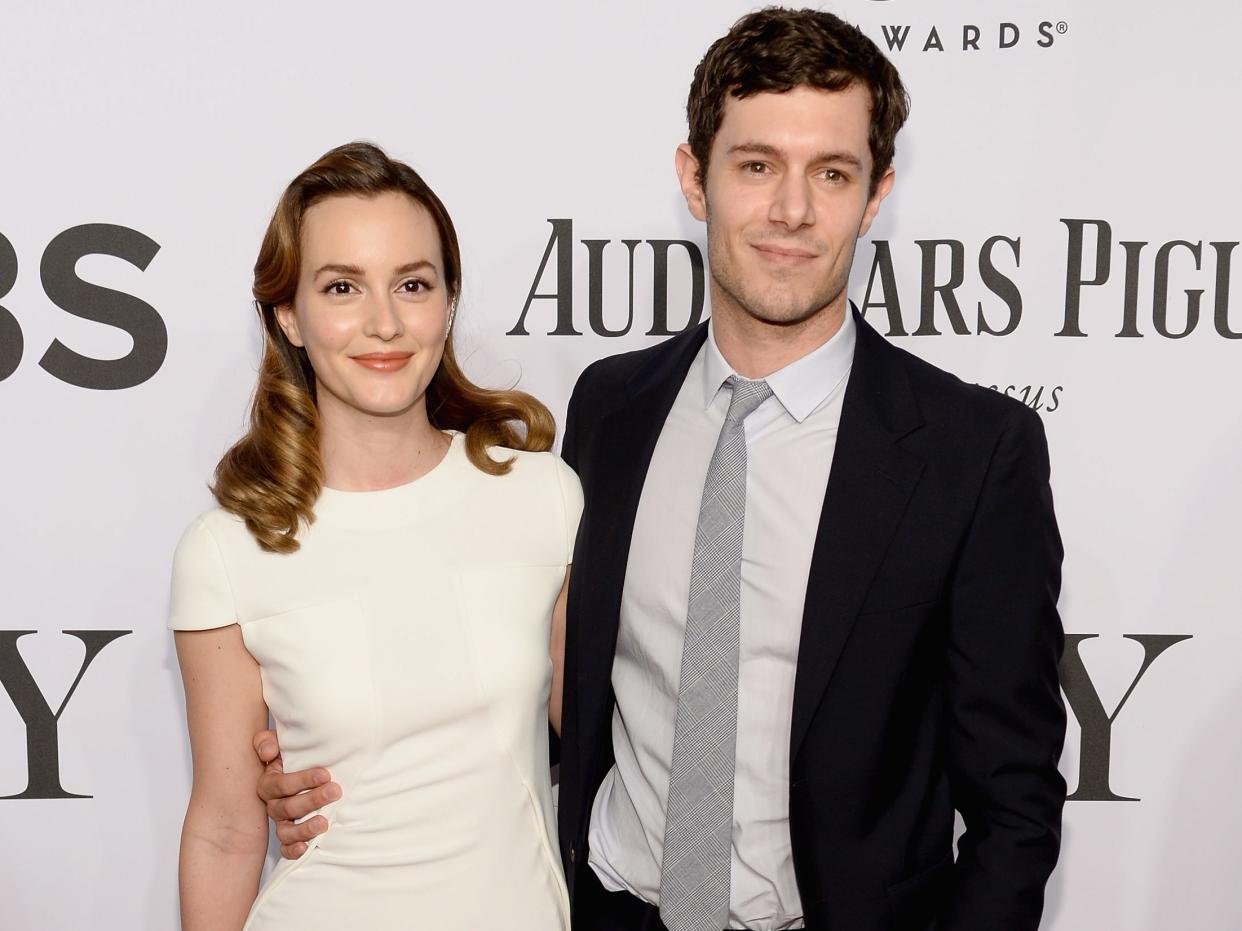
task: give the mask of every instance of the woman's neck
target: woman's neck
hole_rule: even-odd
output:
[[[426,411],[425,398],[420,398],[411,408],[397,414],[375,415],[360,411],[321,391],[319,404],[320,444],[326,487],[344,491],[370,491],[381,490],[412,482],[433,469],[442,459],[450,443],[448,436],[430,424]]]

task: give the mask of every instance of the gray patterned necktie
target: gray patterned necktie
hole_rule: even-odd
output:
[[[721,931],[729,922],[730,870],[737,727],[737,690],[740,620],[740,578],[746,499],[747,456],[743,420],[773,393],[767,383],[731,376],[732,398],[707,473],[696,532],[690,580],[688,612],[681,664],[664,838],[659,911],[669,931]]]

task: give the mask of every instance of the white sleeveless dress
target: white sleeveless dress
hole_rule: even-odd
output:
[[[278,732],[286,771],[326,765],[343,788],[343,798],[320,811],[331,825],[298,861],[281,861],[260,892],[245,927],[249,931],[368,929],[569,929],[568,901],[556,844],[548,760],[547,709],[551,672],[548,650],[551,612],[569,562],[583,499],[576,475],[553,454],[493,450],[495,458],[517,457],[509,474],[491,477],[469,464],[462,435],[454,435],[444,460],[422,479],[385,491],[353,493],[324,489],[297,553],[280,555],[262,552],[239,519],[218,509],[199,517],[182,537],[174,562],[170,627],[194,631],[240,623],[245,645],[261,666],[263,692]]]

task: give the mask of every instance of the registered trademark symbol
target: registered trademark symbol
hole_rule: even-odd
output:
[[[1056,30],[1058,34],[1065,34],[1068,30],[1068,26],[1067,22],[1063,21],[1059,21],[1056,25]]]

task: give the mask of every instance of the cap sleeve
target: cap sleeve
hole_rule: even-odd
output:
[[[221,550],[214,536],[200,517],[184,533],[175,551],[172,574],[169,627],[175,630],[203,630],[224,627],[236,622],[236,609]]]
[[[574,546],[579,523],[583,509],[583,495],[579,478],[569,466],[558,457],[554,457],[564,519],[564,534],[565,554],[564,561],[566,565],[572,563]]]

